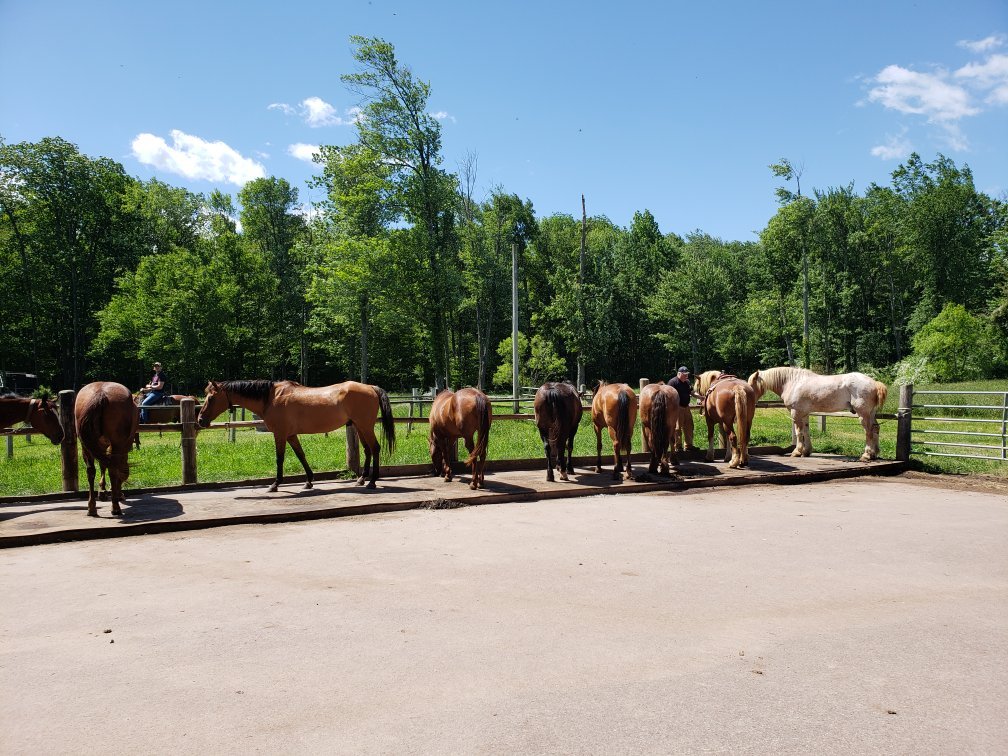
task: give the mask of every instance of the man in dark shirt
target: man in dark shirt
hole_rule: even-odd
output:
[[[164,400],[166,388],[166,377],[162,370],[162,366],[160,362],[155,362],[153,366],[154,372],[150,382],[140,392],[146,394],[141,402],[140,417],[140,423],[147,423],[149,419],[147,407],[162,404]]]
[[[689,369],[682,365],[677,371],[677,375],[668,382],[670,386],[676,389],[680,398],[680,412],[679,425],[674,435],[676,448],[691,450],[696,448],[694,444],[694,426],[692,414],[690,407],[691,397],[700,397],[693,390],[689,378]],[[685,439],[685,447],[682,446]]]

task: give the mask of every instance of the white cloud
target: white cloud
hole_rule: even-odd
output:
[[[287,151],[290,155],[300,160],[311,163],[314,157],[320,151],[321,146],[303,143],[296,143],[288,146]]]
[[[305,99],[295,107],[285,103],[272,103],[266,107],[270,110],[278,110],[287,115],[293,115],[302,118],[309,127],[316,128],[330,126],[346,126],[355,124],[362,119],[363,113],[359,107],[352,107],[345,110],[343,115],[340,115],[335,107],[318,97],[313,96]]]
[[[885,144],[875,146],[870,151],[872,155],[878,157],[883,160],[888,160],[901,159],[909,155],[913,149],[912,145],[905,137],[907,130],[905,127],[899,135],[887,135]]]
[[[993,105],[1008,105],[1008,55],[1002,54],[993,54],[982,64],[972,62],[957,70],[953,76],[982,90],[989,90],[986,102]]]
[[[454,124],[456,122],[456,118],[450,114],[445,111],[438,111],[430,114],[433,118],[439,121],[451,120]]]
[[[136,135],[132,143],[132,153],[139,162],[188,178],[220,182],[224,181],[240,186],[253,179],[265,177],[265,169],[260,163],[245,157],[222,141],[211,142],[176,129],[169,132],[173,143],[170,147],[162,137],[147,133]]]
[[[1005,34],[995,34],[980,40],[973,41],[967,40],[961,40],[957,42],[957,46],[967,49],[975,53],[982,53],[1001,46],[1005,43],[1006,39]]]
[[[980,110],[972,105],[969,92],[963,87],[949,82],[947,72],[939,70],[935,73],[921,73],[895,65],[888,65],[871,80],[875,84],[869,92],[868,99],[881,104],[885,107],[906,114],[925,115],[930,122],[943,123],[953,122],[963,117],[977,114]]]

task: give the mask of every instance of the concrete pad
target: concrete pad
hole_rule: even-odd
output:
[[[1008,507],[1002,496],[918,486],[898,478],[867,478],[811,485],[743,487],[594,497],[201,531],[0,551],[0,688],[0,753],[405,753],[655,753],[708,751],[742,753],[997,753],[1008,743],[1008,632]]]
[[[635,480],[613,481],[611,459],[599,474],[582,458],[571,481],[546,482],[545,461],[517,460],[489,463],[485,489],[469,489],[470,474],[462,471],[451,483],[429,474],[427,465],[387,470],[373,491],[347,481],[317,476],[314,489],[304,490],[296,478],[274,493],[265,492],[268,483],[176,487],[127,493],[122,518],[110,516],[110,503],[99,502],[99,518],[86,517],[86,494],[48,496],[0,502],[0,548],[46,543],[199,529],[228,525],[318,519],[421,508],[451,506],[456,503],[477,504],[591,495],[608,492],[628,493],[722,485],[747,485],[759,482],[796,483],[850,476],[896,474],[904,469],[900,463],[880,462],[865,464],[849,458],[825,455],[794,459],[776,454],[753,454],[748,468],[731,470],[724,462],[706,463],[697,455],[680,465],[679,474],[671,479],[658,475],[648,475],[644,455],[635,455]]]

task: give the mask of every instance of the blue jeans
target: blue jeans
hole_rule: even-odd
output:
[[[145,396],[140,405],[140,422],[146,424],[149,420],[149,414],[145,407],[153,406],[162,404],[165,396],[164,392],[156,391],[152,391]]]

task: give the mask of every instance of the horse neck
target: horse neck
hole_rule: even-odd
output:
[[[266,403],[264,399],[247,396],[229,389],[228,396],[231,404],[242,407],[262,417],[265,409]]]
[[[19,398],[5,398],[0,400],[0,427],[8,427],[14,424],[26,421],[29,410],[30,400]]]
[[[780,396],[785,386],[792,380],[807,372],[803,369],[794,367],[786,367],[781,367],[771,368],[764,371],[760,371],[760,377],[763,381],[766,389]]]

